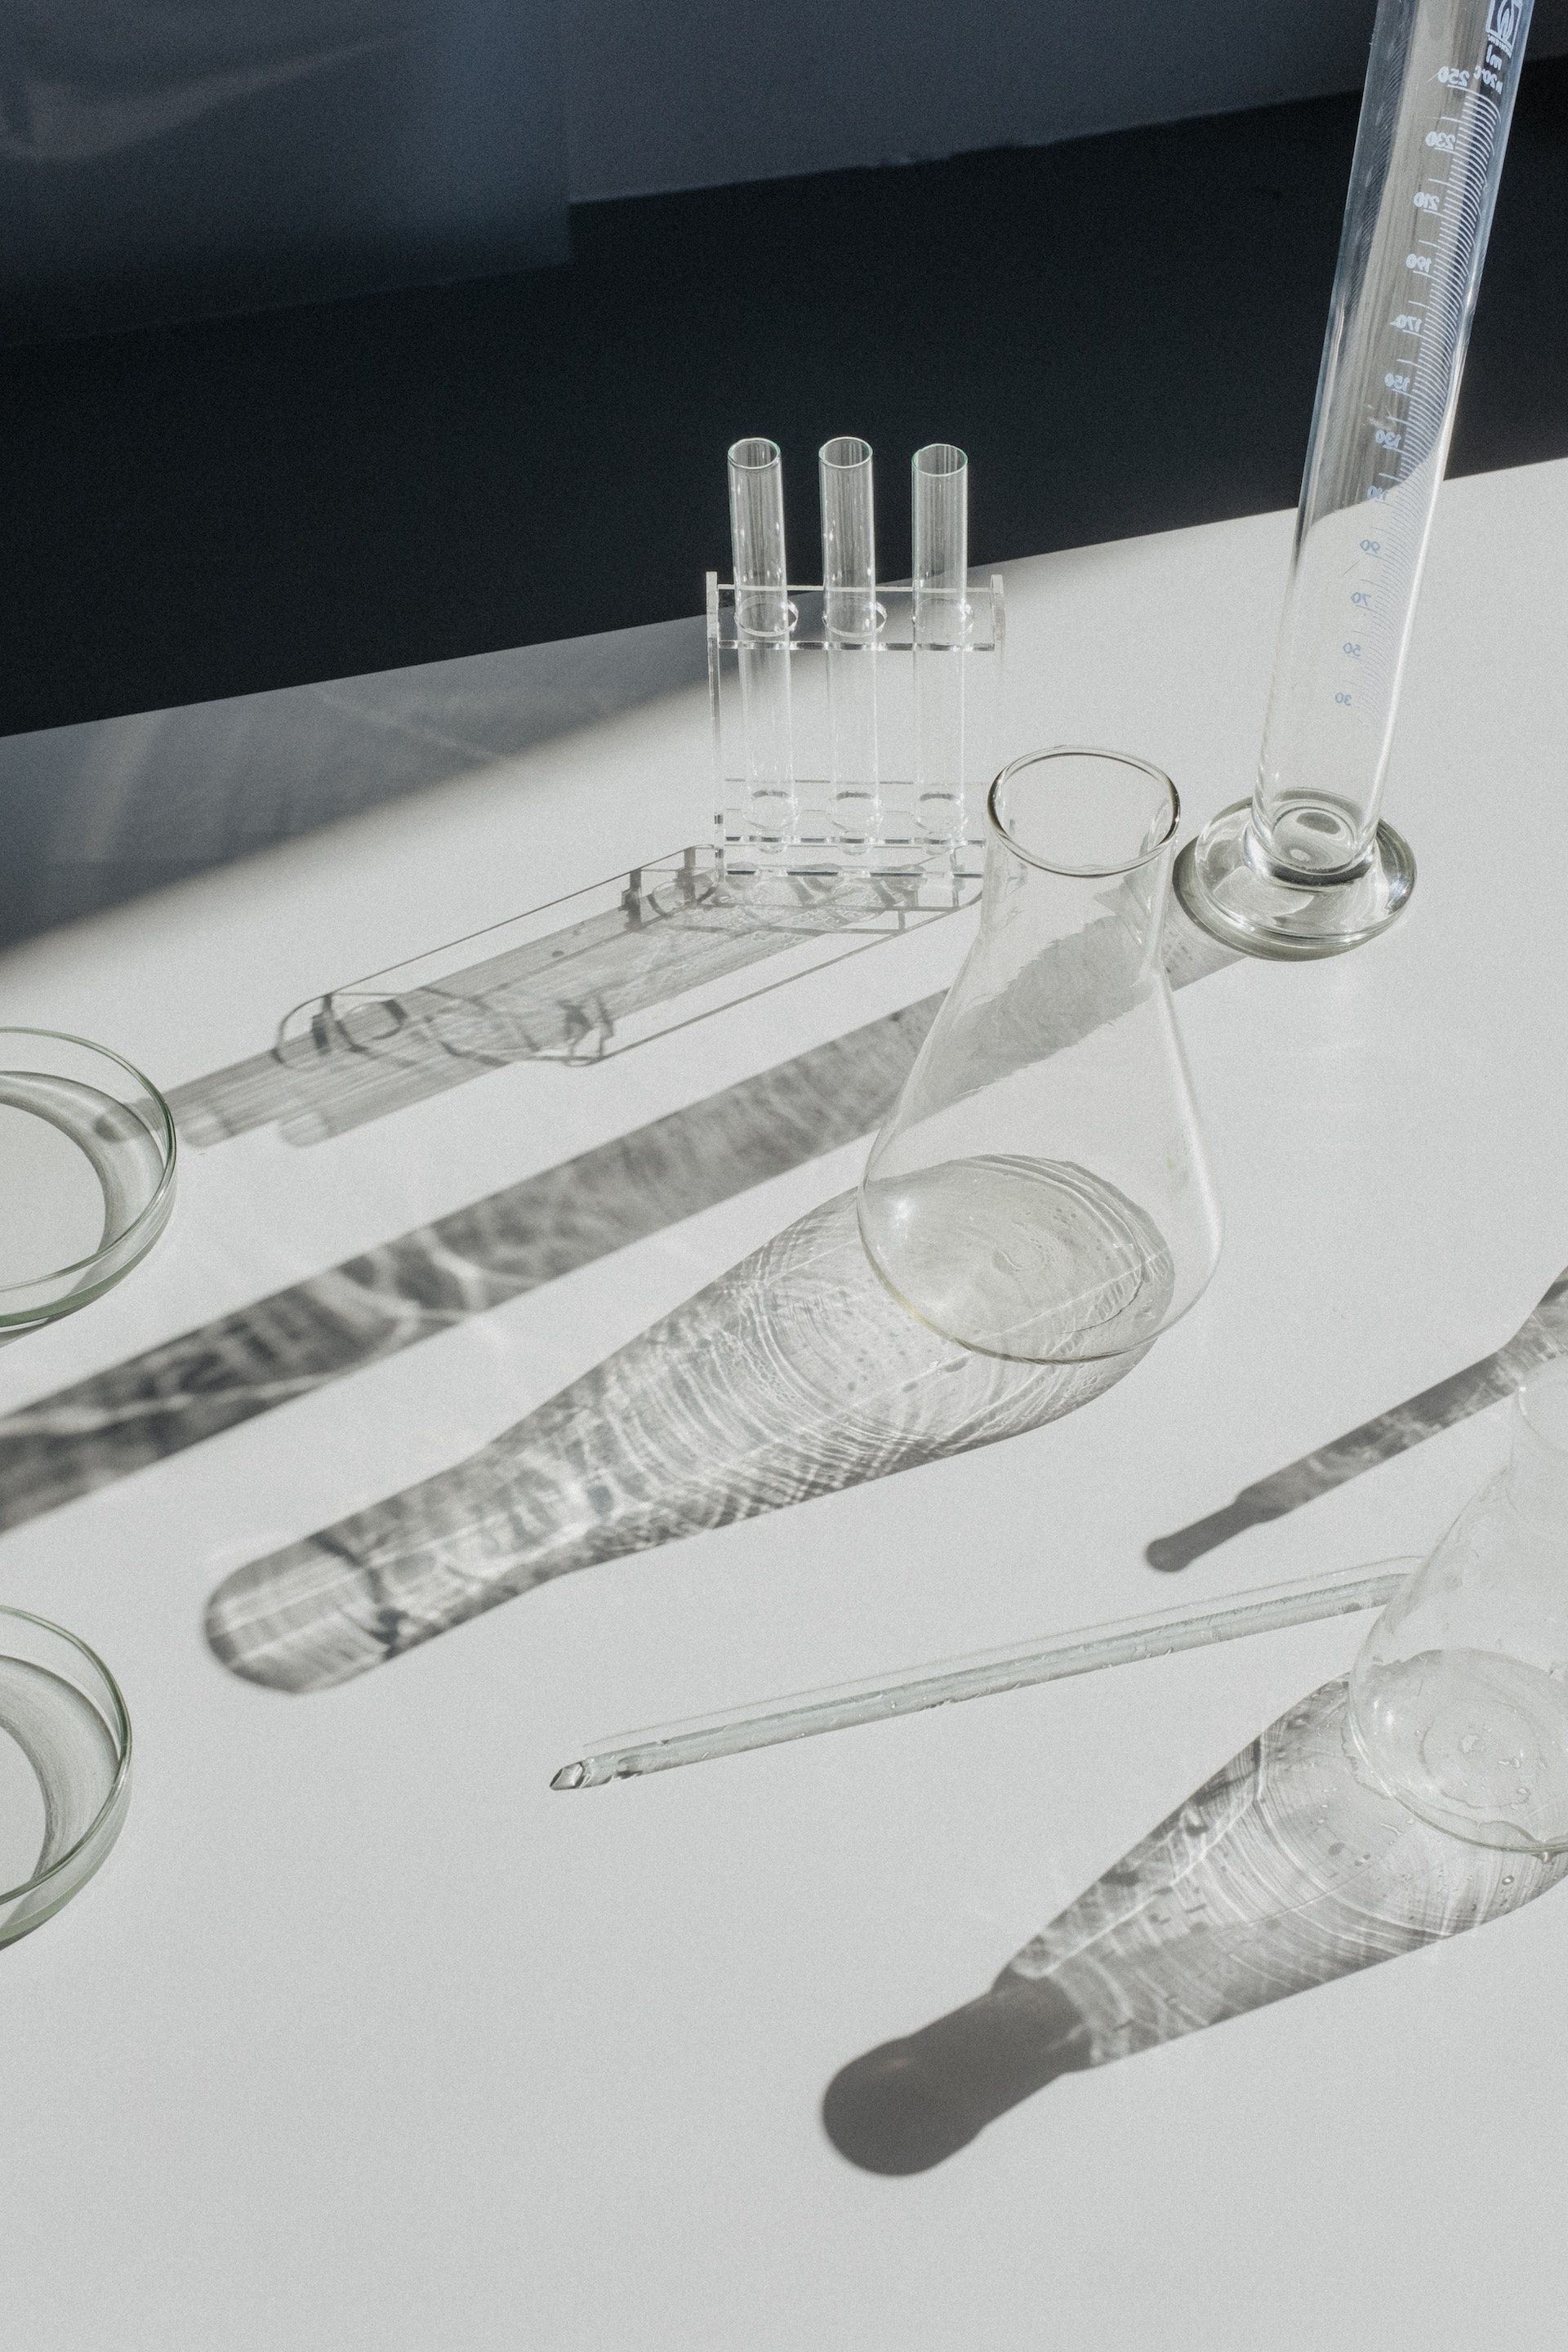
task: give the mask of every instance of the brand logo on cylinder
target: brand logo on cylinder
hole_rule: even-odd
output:
[[[1514,46],[1525,11],[1525,0],[1490,0],[1487,27],[1488,37],[1511,57]]]

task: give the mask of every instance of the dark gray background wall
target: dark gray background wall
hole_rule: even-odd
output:
[[[566,258],[566,205],[1068,140],[1090,132],[1189,119],[1356,88],[1364,69],[1373,0],[0,0],[0,340],[10,342],[515,271]],[[1533,55],[1568,48],[1568,0],[1538,0]]]
[[[1108,130],[1165,122],[1353,89],[1363,80],[1374,0],[561,0],[571,196],[577,202],[956,154],[1005,145],[1037,146]],[[1568,51],[1568,0],[1537,0],[1530,47],[1532,57]]]
[[[0,0],[0,331],[7,341],[117,328],[161,318],[232,313],[387,287],[494,274],[566,258],[566,196],[556,0]]]
[[[235,0],[33,0],[35,27],[118,25],[128,36],[100,113],[85,79],[62,97],[41,31],[25,76],[0,63],[0,147],[45,184],[46,152],[203,167],[215,201],[173,225],[230,312],[111,334],[48,334],[0,350],[0,447],[8,457],[0,593],[0,734],[65,728],[0,750],[0,940],[416,787],[417,763],[301,744],[257,702],[255,761],[170,761],[161,722],[130,731],[151,753],[108,777],[75,722],[691,615],[727,544],[722,451],[740,434],[768,432],[784,446],[792,544],[814,543],[816,446],[831,433],[865,433],[884,469],[879,548],[889,577],[908,569],[907,506],[885,487],[921,441],[955,439],[972,454],[975,563],[1288,505],[1297,495],[1355,131],[1368,6],[1340,0],[1258,0],[1258,21],[1216,0],[1189,46],[1193,0],[1099,0],[1094,40],[1053,0],[820,0],[803,13],[746,1],[564,0],[564,26],[521,0],[407,0],[395,40],[302,67],[306,0],[243,0],[281,43],[244,84],[183,90],[129,36],[138,23],[232,24]],[[1563,0],[1549,0],[1522,84],[1453,453],[1458,472],[1568,455],[1568,79]],[[296,261],[426,278],[341,300],[281,300],[290,220]],[[569,268],[532,268],[575,185]],[[507,724],[552,726],[550,694],[530,690]],[[16,209],[0,203],[0,278],[17,257]],[[394,25],[384,0],[321,0],[369,24]],[[700,621],[659,637],[701,669]],[[1068,136],[1152,108],[1183,119]],[[1242,99],[1338,82],[1341,89],[1244,109]],[[129,272],[110,281],[119,299],[170,290]],[[245,247],[240,194],[275,242]],[[1127,364],[1128,319],[1158,368]],[[117,73],[139,57],[143,76],[132,110]],[[14,34],[22,0],[0,0],[0,33]],[[75,743],[91,770],[63,789]]]

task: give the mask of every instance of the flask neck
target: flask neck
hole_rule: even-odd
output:
[[[1124,875],[1071,877],[1042,870],[1018,856],[1005,839],[994,837],[988,845],[982,898],[982,936],[992,949],[1023,961],[1054,941],[1091,931],[1107,942],[1117,941],[1113,962],[1131,976],[1157,965],[1168,889],[1169,856],[1164,855],[1141,868]]]

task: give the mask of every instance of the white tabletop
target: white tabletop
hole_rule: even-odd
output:
[[[281,1355],[265,1410],[94,1486],[70,1466],[142,1375],[213,1326],[255,1334],[254,1302],[335,1278],[332,1270],[927,998],[955,970],[973,918],[959,915],[588,1068],[518,1066],[306,1148],[268,1125],[184,1157],[170,1233],[118,1293],[0,1354],[0,1461],[32,1493],[47,1428],[66,1499],[28,1502],[0,1542],[0,1597],[69,1623],[115,1667],[137,1727],[137,1790],[119,1848],[69,1910],[6,1953],[5,2305],[19,2342],[170,2352],[465,2352],[505,2342],[597,2352],[1160,2342],[1176,2347],[1556,2345],[1568,1898],[1554,1891],[1483,1928],[1329,1980],[1050,2083],[928,2171],[888,2179],[846,2159],[822,2129],[822,2095],[846,2063],[980,1996],[1013,1954],[1269,1722],[1349,1664],[1368,1621],[1340,1620],[593,1793],[550,1794],[550,1772],[595,1734],[1429,1545],[1503,1449],[1501,1408],[1473,1412],[1162,1577],[1143,1548],[1505,1345],[1568,1261],[1568,1052],[1566,463],[1454,483],[1444,492],[1387,793],[1420,872],[1410,915],[1373,947],[1321,966],[1228,965],[1176,1000],[1227,1221],[1220,1273],[1194,1312],[1098,1402],[1019,1437],[566,1573],[350,1679],[285,1694],[225,1670],[203,1637],[208,1597],[237,1570],[463,1462],[858,1174],[863,1139],[779,1166],[695,1211],[288,1395]],[[682,625],[8,746],[57,780],[221,742],[265,772],[270,712],[290,708],[289,761],[397,755],[415,768],[398,802],[14,950],[0,962],[0,1017],[100,1036],[174,1090],[266,1049],[283,1013],[336,984],[696,839],[707,797],[706,708]],[[1289,536],[1282,514],[1017,563],[1008,568],[1010,742],[1103,741],[1164,766],[1195,824],[1249,787]],[[552,733],[522,703],[555,680]]]

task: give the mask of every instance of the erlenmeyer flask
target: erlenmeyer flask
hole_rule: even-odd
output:
[[[1568,1363],[1558,1360],[1534,1373],[1514,1395],[1510,1462],[1469,1504],[1429,1559],[1382,1612],[1363,1647],[1352,1676],[1350,1721],[1353,1736],[1379,1780],[1422,1819],[1478,1843],[1538,1854],[1568,1852]]]
[[[1037,1361],[1086,1361],[1146,1346],[1197,1298],[1215,1265],[1220,1227],[1159,947],[1179,802],[1170,780],[1143,762],[1100,751],[1063,748],[1013,761],[992,786],[980,933],[871,1151],[859,1196],[860,1234],[874,1267],[903,1305],[937,1331],[981,1352]]]

